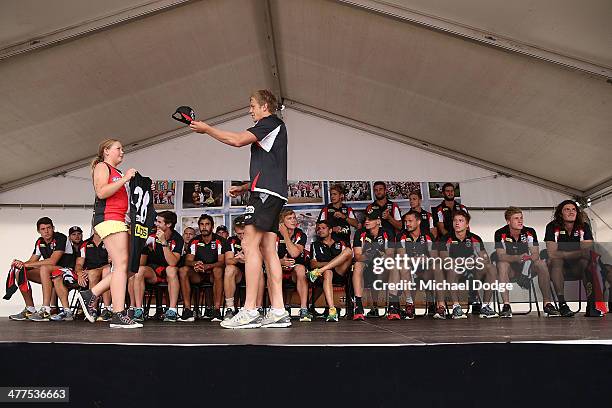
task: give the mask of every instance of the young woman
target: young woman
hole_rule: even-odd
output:
[[[95,230],[102,239],[107,250],[112,264],[111,274],[102,279],[97,285],[90,289],[79,293],[78,297],[88,320],[93,323],[96,319],[98,298],[110,288],[113,308],[113,316],[110,324],[110,328],[138,328],[143,326],[129,317],[125,307],[125,294],[128,275],[128,227],[126,223],[126,216],[129,206],[129,197],[128,190],[126,185],[137,171],[131,167],[124,176],[116,167],[122,162],[124,154],[123,148],[120,142],[114,139],[108,139],[100,143],[97,157],[92,162],[93,183],[96,195],[93,224]]]

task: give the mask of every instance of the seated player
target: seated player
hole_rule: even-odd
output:
[[[40,235],[35,244],[34,250],[28,261],[14,260],[13,264],[18,267],[26,269],[28,281],[35,282],[42,285],[43,299],[43,304],[39,311],[35,310],[30,285],[26,291],[21,291],[26,307],[19,313],[8,317],[12,320],[24,321],[28,319],[36,322],[49,321],[51,316],[51,308],[50,304],[53,290],[53,283],[51,279],[53,271],[62,268],[70,268],[74,262],[73,248],[66,235],[55,231],[52,220],[47,217],[42,217],[37,222],[37,229]],[[67,304],[63,306],[68,308]]]
[[[110,273],[109,257],[102,240],[95,231],[93,235],[82,243],[79,249],[78,256],[76,260],[75,269],[79,286],[92,289],[99,281]],[[112,305],[110,291],[105,291],[102,296],[104,305],[105,306],[97,320],[106,322],[112,320]]]
[[[560,314],[556,307],[551,303],[550,276],[546,263],[540,259],[539,248],[536,231],[532,228],[524,226],[522,209],[515,207],[510,207],[504,212],[507,225],[495,231],[495,244],[497,259],[496,264],[500,283],[508,283],[511,278],[530,279],[530,274],[523,278],[523,270],[526,264],[528,269],[530,265],[538,276],[538,284],[543,296],[543,310],[547,317],[559,316]],[[509,300],[509,292],[504,290],[501,294],[504,304],[499,317],[506,318],[512,318],[512,312]]]
[[[82,242],[83,242],[83,233],[82,229],[78,226],[74,226],[69,229],[69,232],[68,236],[73,247],[73,250],[74,254],[78,256]]]
[[[216,229],[216,234],[227,240],[229,237],[229,233],[227,227],[224,225],[219,225]]]
[[[145,317],[142,305],[145,291],[145,283],[154,284],[166,281],[168,285],[169,299],[169,307],[164,314],[164,322],[177,322],[177,306],[180,288],[178,276],[178,265],[184,244],[182,236],[174,229],[177,221],[176,213],[169,211],[158,212],[155,223],[156,232],[149,236],[141,257],[141,265],[136,274],[129,279],[133,281],[134,295],[136,308],[134,312],[134,320],[142,322]]]
[[[405,255],[416,260],[410,264],[414,265],[417,258],[422,258],[424,263],[425,258],[438,256],[438,251],[433,246],[434,240],[432,236],[428,231],[424,232],[421,226],[423,222],[421,211],[411,210],[402,216],[404,227],[396,238],[397,255],[403,258]],[[438,282],[444,281],[444,270],[436,268],[428,269],[421,267],[414,272],[416,276],[420,276],[424,280],[430,280],[434,279]],[[394,295],[390,295],[390,303],[389,312],[387,317],[391,320],[399,318],[399,299]],[[406,300],[405,319],[413,319],[415,315],[415,308],[412,295],[409,290],[406,294]],[[445,317],[444,291],[437,291],[437,306],[436,313]],[[412,282],[411,271],[402,268],[399,275],[402,281]]]
[[[378,209],[365,214],[364,228],[356,231],[353,242],[353,250],[355,261],[353,276],[352,281],[355,295],[353,320],[365,320],[364,310],[362,302],[362,298],[364,290],[364,286],[368,287],[373,283],[374,279],[373,267],[374,259],[386,256],[393,256],[394,252],[394,239],[390,237],[388,232],[382,228],[382,214]]]
[[[181,258],[179,262],[179,267],[181,267],[185,265],[185,257],[189,250],[189,245],[191,241],[197,234],[195,229],[191,227],[186,227],[183,231],[183,236],[182,234],[184,244],[182,253],[181,254]]]
[[[590,260],[593,246],[593,236],[589,224],[585,222],[582,211],[573,200],[565,200],[556,207],[553,220],[546,227],[545,239],[548,255],[548,262],[552,279],[559,301],[559,311],[562,317],[572,317],[574,314],[566,303],[564,295],[564,279],[582,279],[587,293],[587,302],[586,317],[602,317],[603,313],[596,308],[593,290],[591,273],[586,270]]]
[[[299,318],[301,322],[308,322],[312,321],[313,317],[307,307],[308,297],[308,284],[306,267],[305,262],[304,251],[307,240],[306,234],[298,227],[298,223],[296,215],[293,210],[283,210],[279,217],[280,221],[279,228],[277,235],[277,250],[283,273],[290,272],[291,278],[296,285],[300,301],[300,313]]]
[[[236,218],[234,226],[234,231],[236,235],[229,238],[227,242],[225,257],[224,289],[225,301],[225,308],[224,320],[231,319],[236,313],[234,298],[236,287],[244,278],[245,274],[245,256],[242,247],[242,241],[244,237],[245,229],[245,222],[243,216]],[[263,299],[265,288],[265,282],[263,272],[260,276],[259,288],[256,307],[259,309],[263,307]]]
[[[444,239],[445,247],[440,248],[441,258],[450,258],[454,260],[455,269],[449,269],[446,274],[447,280],[450,284],[456,284],[461,279],[469,279],[472,277],[479,280],[485,279],[487,283],[494,283],[497,276],[497,271],[494,265],[492,265],[485,250],[483,241],[480,237],[469,230],[470,215],[464,211],[460,210],[453,215],[453,231]],[[480,313],[479,314],[481,318],[494,318],[499,316],[491,306],[492,290],[485,290],[484,297],[484,306],[480,307]],[[459,304],[458,295],[458,290],[450,290],[451,298],[453,302],[452,319],[458,319],[468,318]],[[480,270],[478,267],[478,262],[474,262],[475,267],[458,267],[458,259],[464,264],[468,258],[480,258],[483,266]]]
[[[308,274],[309,279],[314,282],[323,275],[323,285],[326,302],[329,309],[327,315],[326,321],[331,322],[337,322],[339,316],[334,304],[333,287],[333,282],[340,282],[350,269],[352,262],[353,254],[351,249],[345,242],[338,240],[332,239],[332,227],[330,222],[325,220],[317,221],[316,228],[316,232],[318,239],[311,244],[310,251],[310,266],[311,270]]]
[[[330,187],[330,201],[332,202],[322,209],[318,217],[318,221],[328,221],[328,222],[332,229],[332,238],[337,241],[341,241],[350,246],[351,227],[357,228],[358,222],[355,216],[353,209],[343,203],[344,197],[344,189],[342,185],[338,184],[335,184]]]
[[[204,281],[213,282],[213,294],[214,308],[211,315],[213,321],[222,321],[220,308],[223,300],[223,276],[225,264],[225,251],[227,243],[222,237],[213,232],[214,224],[213,218],[207,214],[202,214],[198,221],[200,234],[191,241],[188,254],[185,259],[185,265],[179,269],[180,283],[184,306],[183,312],[178,321],[185,322],[191,322],[195,320],[194,314],[191,308],[191,284],[198,284]]]

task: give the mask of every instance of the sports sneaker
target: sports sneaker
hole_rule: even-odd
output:
[[[437,306],[436,312],[433,316],[434,319],[438,319],[445,320],[446,318],[446,310],[445,306],[441,305],[439,306]]]
[[[144,322],[144,309],[140,307],[141,308],[135,308],[134,311],[133,317],[132,319],[136,322]]]
[[[299,321],[302,322],[311,322],[313,319],[313,317],[311,313],[306,309],[300,309]]]
[[[53,321],[69,321],[73,320],[73,314],[71,310],[62,310],[61,312],[57,314],[51,315],[50,320]]]
[[[265,316],[261,322],[261,328],[283,328],[290,327],[291,325],[290,317],[289,313],[285,312],[279,316],[270,309]]]
[[[129,317],[128,313],[125,311],[114,313],[110,324],[110,328],[118,328],[127,329],[142,328],[143,326],[142,324]]]
[[[410,320],[414,319],[415,315],[415,308],[414,304],[410,303],[408,304],[406,304],[406,306],[404,318],[406,320]]]
[[[34,312],[30,312],[27,308],[24,308],[21,312],[17,314],[11,315],[9,317],[10,320],[19,321],[24,321],[29,319],[29,318],[33,313]]]
[[[492,309],[490,305],[486,304],[481,309],[479,317],[482,318],[495,318],[500,316]]]
[[[307,272],[307,276],[312,283],[314,283],[321,275],[322,277],[322,271],[321,273],[320,269],[317,268],[313,270]]]
[[[594,303],[587,303],[587,306],[586,311],[584,316],[587,317],[597,317],[601,318],[605,315],[598,309],[596,307]]]
[[[40,310],[32,314],[29,318],[30,321],[39,322],[46,322],[50,320],[50,313],[48,312],[43,308],[40,309]]]
[[[235,313],[234,308],[228,307],[226,307],[223,320],[228,320],[234,317]]]
[[[452,314],[452,319],[465,319],[468,317],[467,316],[463,311],[460,305],[457,305],[453,307]]]
[[[573,317],[575,313],[571,311],[567,303],[562,303],[559,308],[559,312],[562,317]]]
[[[336,308],[330,308],[327,315],[326,320],[326,322],[338,322],[338,312]]]
[[[374,306],[376,307],[372,307],[366,315],[367,318],[379,318],[380,316],[379,312],[378,307]]]
[[[359,306],[357,306],[354,311],[353,318],[354,321],[359,321],[357,320],[364,321],[365,319],[365,317],[363,307]]]
[[[221,313],[220,309],[215,308],[212,312],[211,319],[211,321],[216,322],[220,322],[223,320],[224,320],[221,314]]]
[[[387,314],[386,316],[387,320],[400,320],[400,318],[399,309],[394,306],[389,306],[388,309]]]
[[[93,294],[91,290],[86,290],[82,291],[77,291],[77,298],[79,302],[87,320],[92,323],[96,322],[97,313],[97,309],[98,297]]]
[[[475,316],[479,316],[481,314],[482,308],[483,308],[481,303],[477,302],[475,302],[471,304],[471,314]]]
[[[194,322],[195,320],[194,314],[192,310],[190,309],[184,308],[180,318],[178,318],[178,321],[181,322]]]
[[[97,317],[97,321],[108,322],[112,320],[112,316],[113,314],[111,310],[107,308],[104,308],[101,313],[100,316]]]
[[[255,316],[251,316],[246,309],[243,309],[230,319],[225,320],[220,323],[221,327],[228,329],[239,329],[258,328],[262,326],[262,319],[259,313]]]
[[[501,311],[499,315],[502,318],[511,318],[512,316],[512,312],[510,304],[504,304]]]
[[[557,317],[561,316],[561,315],[558,309],[552,303],[548,303],[544,306],[543,311],[546,315],[546,317]]]
[[[204,320],[208,320],[212,319],[213,313],[213,309],[208,307],[205,307],[204,314],[200,317]]]
[[[165,312],[163,321],[166,322],[176,322],[178,318],[177,312],[176,311],[172,309],[169,309]]]

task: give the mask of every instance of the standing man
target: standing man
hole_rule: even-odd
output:
[[[282,292],[282,271],[276,248],[276,239],[279,225],[278,217],[287,199],[287,133],[285,123],[275,115],[277,104],[276,97],[268,90],[260,90],[253,93],[250,98],[250,114],[256,125],[243,132],[231,132],[215,128],[203,122],[193,121],[189,128],[199,133],[206,133],[221,142],[234,147],[251,146],[250,175],[250,182],[243,185],[230,187],[229,194],[234,197],[251,190],[245,213],[245,235],[242,244],[245,255],[246,295],[244,308],[231,319],[221,322],[222,327],[230,328],[281,327],[291,326],[290,317],[284,307]],[[262,262],[265,262],[268,278],[268,286],[271,308],[262,320],[256,307],[256,301],[262,268]]]
[[[318,221],[327,221],[332,230],[332,239],[336,241],[343,241],[346,245],[350,245],[350,227],[357,228],[358,222],[355,216],[353,209],[343,203],[345,197],[343,185],[335,184],[330,187],[330,201],[332,202],[322,209],[318,217]]]
[[[455,188],[454,184],[448,182],[443,185],[442,190],[443,196],[444,198],[442,203],[435,207],[434,211],[436,218],[436,224],[438,231],[438,236],[441,238],[446,236],[453,232],[453,216],[455,212],[462,211],[469,213],[467,208],[462,204],[458,203],[455,199]]]
[[[397,204],[388,199],[386,184],[381,181],[376,181],[374,184],[374,189],[375,201],[368,205],[366,209],[366,213],[376,212],[380,212],[382,221],[382,228],[387,232],[390,237],[394,237],[402,228],[401,213]]]

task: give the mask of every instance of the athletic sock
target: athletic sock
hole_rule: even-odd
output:
[[[459,306],[461,305],[457,302],[458,303],[453,303],[453,309],[458,306]]]
[[[50,313],[51,309],[51,306],[43,306],[43,309],[48,313]]]
[[[250,317],[255,317],[259,315],[259,313],[257,309],[246,309],[246,310]]]
[[[271,308],[272,313],[276,315],[277,316],[281,316],[286,313],[286,310],[283,308],[278,308],[280,309],[275,308]],[[305,308],[304,310],[306,310]]]
[[[36,312],[36,308],[33,306],[27,306],[27,310],[32,313],[35,313]]]
[[[169,307],[168,310],[171,310],[175,312],[175,313],[177,312],[177,308],[175,307]]]
[[[225,298],[226,308],[234,308],[234,299],[232,296],[231,298]]]
[[[414,303],[411,294],[408,293],[406,296],[406,303],[412,304]],[[428,300],[428,302],[433,302],[433,297],[431,301]]]

